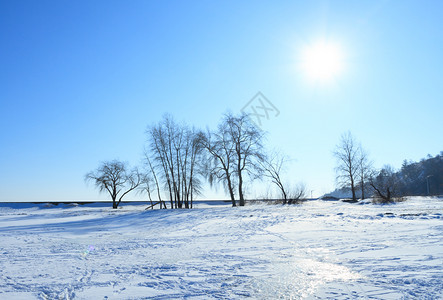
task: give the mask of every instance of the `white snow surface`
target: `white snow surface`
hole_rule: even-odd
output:
[[[125,205],[117,210],[101,205],[63,205],[48,207],[42,205],[0,204],[0,299],[282,299],[443,299],[443,199],[415,197],[404,202],[390,205],[354,204],[340,202],[312,201],[299,205],[251,205],[244,207],[215,206],[200,204],[198,208],[190,210],[144,210],[147,204]]]

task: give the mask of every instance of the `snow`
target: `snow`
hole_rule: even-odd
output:
[[[233,208],[227,203],[221,205],[199,204],[196,210],[144,210],[146,204],[124,205],[122,209],[115,210],[102,204],[74,205],[60,205],[0,204],[0,299],[237,299],[348,299],[352,298],[375,299],[435,299],[443,297],[443,199],[416,197],[404,202],[390,205],[354,204],[332,201],[310,201],[301,205],[267,205],[261,204]]]

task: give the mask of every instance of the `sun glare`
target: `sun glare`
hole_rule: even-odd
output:
[[[339,75],[342,70],[343,65],[343,61],[342,54],[340,49],[337,45],[329,43],[318,43],[306,47],[303,53],[303,68],[309,79],[317,81],[326,81],[334,79]]]

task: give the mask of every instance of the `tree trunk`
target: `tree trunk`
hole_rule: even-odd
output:
[[[175,208],[173,206],[173,201],[172,190],[170,181],[168,178],[168,186],[169,190],[170,202],[171,209]]]
[[[241,206],[245,206],[245,201],[243,196],[242,185],[243,184],[241,172],[240,170],[239,175],[239,205]]]
[[[229,175],[227,175],[228,190],[229,190],[230,195],[232,203],[232,206],[235,207],[236,205],[235,197],[234,194],[232,186],[231,180]]]
[[[365,199],[364,188],[364,182],[365,181],[361,180],[361,192],[362,194],[361,197],[363,201]]]
[[[287,202],[287,194],[284,188],[282,183],[280,181],[280,184],[277,184],[280,188],[282,192],[283,198],[283,204],[286,204]]]
[[[352,199],[353,201],[357,201],[356,198],[355,187],[353,178],[351,178],[351,185],[352,195]]]
[[[190,195],[191,193],[190,198],[190,207],[192,210],[193,206],[193,194],[192,185],[191,183],[191,186]]]
[[[119,204],[119,203],[116,202],[117,196],[117,191],[114,183],[113,189],[111,195],[111,196],[113,203],[113,209],[117,209]]]

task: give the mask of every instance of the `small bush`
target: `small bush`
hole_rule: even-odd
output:
[[[388,200],[384,199],[380,197],[375,197],[372,199],[372,203],[375,204],[392,204],[406,201],[406,197],[393,197]]]

